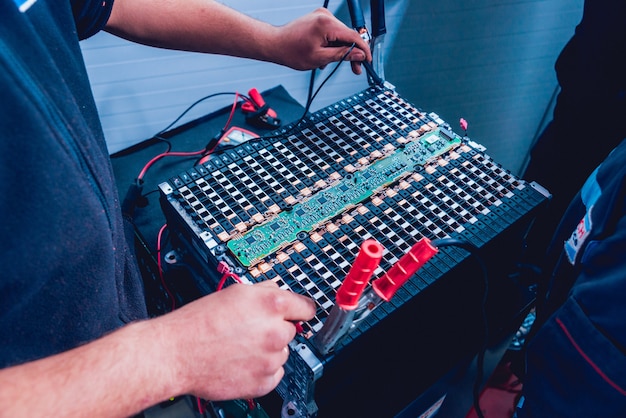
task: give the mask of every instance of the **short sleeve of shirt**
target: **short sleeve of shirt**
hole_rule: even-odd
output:
[[[83,40],[95,34],[104,28],[110,16],[113,4],[113,0],[72,0],[72,9],[76,24],[77,32],[78,30],[79,39]]]

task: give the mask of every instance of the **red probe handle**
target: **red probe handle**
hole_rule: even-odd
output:
[[[426,238],[422,238],[393,266],[389,270],[386,274],[373,282],[372,286],[377,295],[387,302],[389,302],[400,287],[431,258],[438,252],[437,248],[431,245],[431,241]]]
[[[374,239],[369,239],[363,242],[354,263],[344,281],[337,292],[336,298],[336,302],[338,306],[346,310],[352,310],[357,307],[362,293],[379,264],[383,254],[383,246]]]
[[[259,108],[263,107],[266,104],[262,96],[259,91],[255,88],[251,88],[248,93],[250,98],[250,99],[254,101]],[[270,117],[274,118],[278,117],[276,113],[273,109],[269,108],[268,107],[267,113]]]

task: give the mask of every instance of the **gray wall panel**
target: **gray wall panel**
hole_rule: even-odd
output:
[[[457,121],[462,117],[469,121],[469,136],[488,147],[488,153],[505,166],[515,172],[520,170],[529,147],[557,85],[554,70],[554,62],[582,16],[583,0],[523,1],[511,1],[477,0],[461,2],[444,0],[436,2],[411,2],[398,31],[398,36],[388,56],[387,78],[395,83],[401,94],[425,110],[434,111],[458,129]]]

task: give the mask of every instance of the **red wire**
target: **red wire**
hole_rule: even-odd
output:
[[[159,231],[157,239],[157,260],[159,276],[163,287],[170,298],[172,302],[171,310],[173,311],[175,308],[175,299],[173,295],[166,284],[163,276],[163,272],[161,258],[161,243],[163,232],[167,228],[167,224],[164,224]]]
[[[214,150],[222,139],[221,137],[219,142],[215,145],[213,149],[209,150],[208,152],[204,149],[196,151],[188,152],[174,152],[170,151],[162,153],[152,158],[143,168],[137,177],[137,180],[142,180],[149,168],[155,163],[162,158],[168,156],[193,156],[205,154],[205,152],[207,156]],[[222,129],[223,132],[225,132],[230,124],[234,115],[237,105],[240,96],[238,92],[235,92],[235,98],[230,112],[229,117],[226,123]]]
[[[153,158],[146,164],[137,177],[138,180],[141,180],[150,167],[156,162],[162,158],[168,156],[191,156],[200,155],[204,153],[205,149],[200,150],[192,152],[166,152],[158,155]]]
[[[252,399],[248,399],[247,401],[249,410],[252,411],[255,409],[256,405],[255,406],[255,401]]]
[[[235,111],[237,106],[237,104],[239,97],[239,93],[237,92],[235,92],[235,98],[232,107],[231,106],[231,111],[228,119],[222,130],[225,131],[227,129],[231,122]]]
[[[196,397],[198,410],[199,410],[199,413],[204,414],[204,407],[202,405],[201,399],[198,397]]]
[[[227,273],[224,273],[218,284],[216,288],[216,291],[221,291],[225,283],[228,278],[232,278],[234,280],[239,283],[243,283],[240,277],[235,274],[230,272],[225,272]]]

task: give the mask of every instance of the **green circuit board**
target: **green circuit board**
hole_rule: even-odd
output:
[[[249,266],[258,260],[276,251],[285,245],[298,239],[299,234],[309,232],[319,225],[370,197],[377,190],[392,183],[410,173],[414,172],[416,168],[460,145],[461,139],[452,133],[436,129],[409,142],[389,155],[376,161],[372,164],[347,175],[327,188],[320,191],[304,200],[281,212],[277,216],[266,222],[253,228],[242,236],[231,239],[226,245],[244,266]]]

